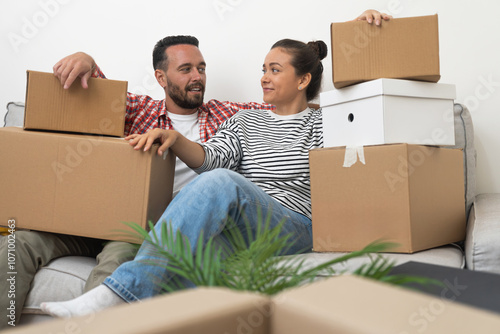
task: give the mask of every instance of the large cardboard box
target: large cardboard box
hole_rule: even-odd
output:
[[[95,334],[99,333],[114,334],[192,334],[196,333],[211,334],[238,333],[269,334],[269,328],[271,312],[271,300],[266,297],[246,292],[237,292],[221,288],[198,288],[156,297],[139,303],[126,304],[91,315],[68,319],[62,319],[19,328],[8,332],[20,334],[38,333],[82,333]]]
[[[69,89],[65,90],[57,78],[51,73],[32,71],[27,71],[27,85],[26,94],[24,128],[57,131],[62,131],[123,137],[124,133],[127,91],[127,82],[95,78],[89,78],[88,83],[88,88],[84,89],[77,79]]]
[[[390,333],[401,334],[432,333],[436,334],[451,333],[497,333],[500,325],[500,315],[451,302],[445,296],[433,297],[406,289],[355,276],[341,276],[328,279],[306,286],[284,292],[273,298],[274,309],[271,321],[271,334],[329,333],[358,334]]]
[[[379,79],[336,90],[321,93],[320,101],[323,112],[324,147],[368,145],[376,145],[394,143],[404,143],[426,145],[455,145],[454,118],[453,108],[456,92],[455,85],[421,82],[393,79]]]
[[[0,156],[2,160],[0,167],[0,181],[2,188],[0,195],[0,224],[7,224],[8,220],[15,220],[16,229],[29,229],[113,240],[129,240],[118,231],[130,230],[122,222],[134,222],[146,228],[148,220],[156,223],[171,199],[175,164],[175,156],[171,153],[163,157],[158,156],[154,148],[148,152],[136,151],[122,138],[56,133],[23,130],[19,128],[0,128]]]
[[[317,252],[358,250],[377,240],[383,240],[398,243],[399,247],[389,250],[393,252],[410,253],[463,240],[465,235],[465,213],[463,163],[463,155],[462,150],[403,144],[364,147],[365,164],[358,162],[350,167],[343,167],[346,153],[346,148],[328,148],[311,150],[310,156],[313,244],[313,249]]]
[[[389,21],[382,21],[381,27],[361,21],[355,21],[331,24],[332,66],[334,87],[338,88],[378,78],[391,78],[408,79],[435,82],[440,80],[438,21],[438,15],[392,19]]]

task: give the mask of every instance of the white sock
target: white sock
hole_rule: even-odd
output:
[[[126,302],[105,285],[101,285],[74,299],[63,302],[45,302],[41,304],[41,310],[46,313],[52,316],[66,318],[91,314],[113,306],[124,303]]]

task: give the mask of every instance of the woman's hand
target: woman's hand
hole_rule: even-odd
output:
[[[165,130],[158,128],[156,128],[146,133],[141,135],[137,134],[133,134],[126,137],[125,140],[128,140],[130,145],[134,146],[135,150],[143,149],[143,151],[148,151],[155,142],[160,143],[160,147],[158,149],[158,155],[161,155],[177,141],[179,134],[177,131],[171,130]]]
[[[371,24],[374,21],[376,25],[380,25],[381,24],[381,20],[387,21],[393,18],[391,17],[393,16],[383,13],[378,12],[380,11],[374,10],[367,10],[364,12],[353,21],[366,21]]]
[[[143,149],[143,151],[148,151],[154,143],[160,143],[157,153],[161,156],[167,149],[171,149],[174,154],[188,166],[192,168],[198,168],[203,164],[205,157],[205,153],[201,145],[186,138],[178,132],[174,130],[165,130],[158,128],[156,128],[142,135],[136,134],[129,135],[125,139],[133,146],[135,150]]]

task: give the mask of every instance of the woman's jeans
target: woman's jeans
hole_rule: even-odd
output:
[[[194,253],[201,231],[203,231],[204,246],[210,237],[214,237],[214,242],[227,244],[227,240],[222,231],[227,227],[228,221],[233,221],[245,237],[248,223],[255,232],[258,223],[263,225],[267,217],[270,217],[269,228],[273,228],[284,221],[282,235],[291,234],[290,242],[294,242],[285,254],[293,254],[310,250],[312,246],[312,232],[310,219],[285,207],[268,195],[260,188],[244,177],[237,173],[226,169],[218,169],[203,173],[183,188],[173,200],[155,226],[156,233],[160,236],[161,224],[170,223],[174,232],[178,230],[189,239],[192,252]],[[103,283],[128,302],[140,300],[160,294],[162,290],[161,283],[165,283],[173,277],[172,273],[160,266],[151,264],[162,260],[155,256],[154,246],[144,241],[134,260],[123,264],[110,276]]]

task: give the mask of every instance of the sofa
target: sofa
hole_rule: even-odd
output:
[[[496,273],[500,273],[500,194],[484,194],[476,195],[475,188],[475,178],[476,156],[474,145],[474,132],[471,116],[467,108],[462,104],[455,104],[454,109],[456,148],[463,148],[464,162],[464,172],[465,202],[467,218],[467,228],[465,240],[460,243],[447,245],[411,254],[386,253],[383,256],[396,264],[400,264],[410,261],[422,262],[471,270],[476,270]],[[42,301],[61,301],[71,299],[80,295],[90,272],[96,264],[96,259],[79,256],[68,256],[54,260],[46,266],[40,269],[33,282],[20,319],[20,324],[24,324],[50,320],[50,317],[42,313],[39,306]],[[7,105],[7,111],[4,122],[4,126],[23,126],[24,104],[19,102],[12,102]],[[343,255],[343,253],[318,253],[312,252],[295,256],[305,260],[304,266],[313,266]],[[352,259],[335,267],[340,272],[348,272],[371,260],[369,257]]]

